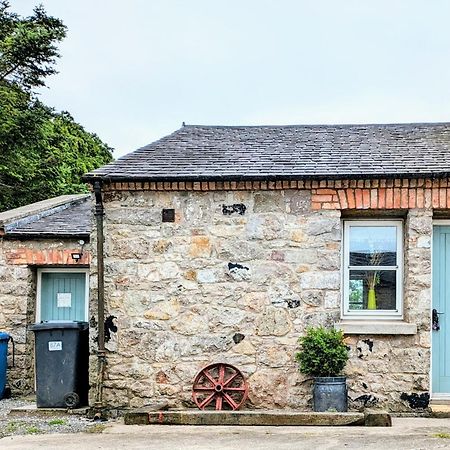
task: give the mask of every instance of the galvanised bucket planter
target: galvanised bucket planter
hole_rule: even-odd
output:
[[[314,411],[319,412],[335,411],[340,412],[346,412],[348,409],[348,399],[347,392],[346,377],[315,377],[314,382],[313,397]]]

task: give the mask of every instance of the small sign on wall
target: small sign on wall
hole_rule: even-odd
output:
[[[57,307],[60,308],[70,308],[71,306],[71,293],[57,293]]]

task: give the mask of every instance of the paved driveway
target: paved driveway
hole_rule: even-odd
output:
[[[193,449],[258,450],[313,449],[379,449],[384,450],[407,449],[411,450],[450,449],[450,419],[394,419],[394,426],[390,428],[340,427],[260,427],[186,426],[127,426],[116,423],[107,426],[102,434],[88,433],[35,435],[31,436],[10,436],[0,440],[0,449],[78,449],[132,449],[189,450]]]

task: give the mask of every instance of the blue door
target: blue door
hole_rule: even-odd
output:
[[[432,329],[432,394],[450,394],[450,282],[450,226],[434,226],[433,231],[433,272]]]
[[[83,272],[70,271],[64,272],[50,272],[44,271],[39,275],[41,276],[40,289],[40,321],[86,321],[86,281],[87,273]]]

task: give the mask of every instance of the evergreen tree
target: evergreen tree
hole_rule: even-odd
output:
[[[86,131],[66,112],[59,113],[39,101],[34,89],[44,86],[46,77],[56,73],[55,64],[59,56],[57,45],[65,36],[66,28],[60,20],[47,15],[42,6],[35,7],[32,17],[22,18],[10,11],[10,6],[6,0],[0,0],[0,211],[59,195],[86,192],[87,188],[80,178],[86,172],[112,161],[111,149],[94,134]]]

